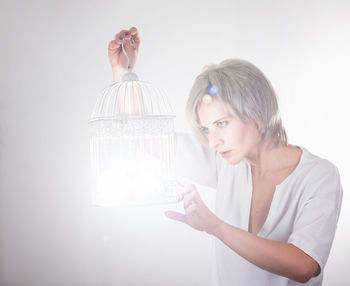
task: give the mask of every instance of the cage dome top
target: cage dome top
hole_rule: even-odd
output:
[[[132,117],[175,117],[174,113],[163,91],[149,83],[140,81],[135,73],[129,72],[128,71],[120,82],[114,83],[104,89],[96,102],[90,121],[105,119]]]

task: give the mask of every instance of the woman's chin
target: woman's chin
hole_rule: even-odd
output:
[[[232,155],[224,159],[229,163],[229,164],[234,165],[238,164],[243,158],[239,156],[236,156]]]

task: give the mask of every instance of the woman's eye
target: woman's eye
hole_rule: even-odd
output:
[[[217,126],[220,127],[225,127],[226,126],[228,122],[226,121],[219,121],[221,122],[217,122]]]
[[[209,129],[206,127],[201,127],[200,129],[202,133],[207,134],[209,133]]]

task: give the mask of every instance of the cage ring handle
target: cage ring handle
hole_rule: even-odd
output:
[[[122,49],[124,54],[126,57],[128,61],[128,67],[127,67],[129,71],[131,68],[131,64],[129,56],[128,56],[126,51],[124,45],[125,40],[129,40],[131,43],[131,44],[135,51],[136,49],[136,47],[135,42],[132,35],[130,33],[129,31],[130,36],[126,37],[123,37],[122,45]]]

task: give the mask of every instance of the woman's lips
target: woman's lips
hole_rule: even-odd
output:
[[[220,152],[220,155],[224,158],[228,158],[226,157],[230,156],[231,152],[231,150],[223,152]]]

